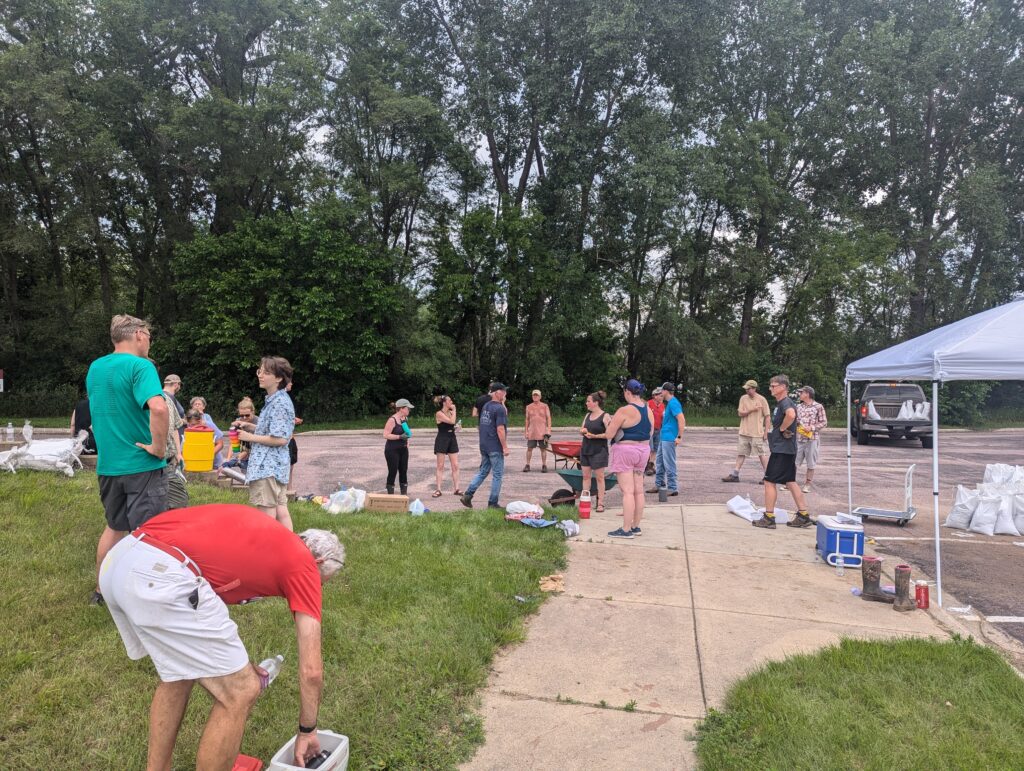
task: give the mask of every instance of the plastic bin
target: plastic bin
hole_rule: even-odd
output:
[[[349,737],[326,730],[318,730],[317,735],[321,748],[330,752],[330,756],[320,767],[321,771],[346,771],[349,758]],[[295,739],[293,735],[287,743],[278,750],[271,760],[268,771],[301,771],[301,767],[290,764],[294,757],[294,745]]]
[[[844,561],[844,565],[857,567],[861,564],[864,552],[864,532],[863,525],[850,523],[840,523],[834,516],[822,515],[817,518],[816,550],[824,561],[830,565],[835,565],[837,555],[842,554]]]
[[[185,429],[182,451],[186,472],[208,472],[213,470],[214,458],[214,433],[212,429],[206,426],[193,426]]]

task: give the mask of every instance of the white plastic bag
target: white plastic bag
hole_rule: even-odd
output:
[[[417,498],[409,504],[408,510],[411,515],[416,516],[422,516],[426,510],[424,505],[421,500]]]
[[[1004,493],[1000,498],[1000,504],[998,511],[997,519],[994,530],[995,533],[1020,537],[1021,533],[1014,523],[1014,494],[1010,493]]]
[[[979,491],[969,489],[962,485],[958,485],[956,495],[953,506],[943,526],[953,528],[966,529],[970,526],[973,515],[978,505],[979,497]]]
[[[543,518],[544,514],[544,510],[541,506],[524,501],[518,500],[509,503],[506,507],[507,514],[516,515],[528,514],[532,516]]]
[[[332,494],[323,508],[332,514],[353,513],[360,510],[364,507],[365,503],[366,491],[354,488],[347,488]]]
[[[873,401],[869,401],[867,405],[868,411],[868,419],[875,421],[881,421],[881,416],[877,411],[874,405]]]
[[[732,513],[751,522],[760,518],[760,515],[752,502],[748,499],[737,494],[726,503],[728,510]]]
[[[930,403],[926,401],[922,401],[914,407],[914,419],[925,420],[930,419]]]
[[[999,517],[999,511],[1002,504],[1002,496],[981,495],[976,508],[969,527],[971,531],[990,536],[994,535],[996,523]]]

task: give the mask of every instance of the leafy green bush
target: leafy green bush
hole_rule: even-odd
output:
[[[0,394],[0,415],[12,417],[47,417],[70,416],[81,396],[77,387],[70,384],[36,384],[24,389],[18,389]]]

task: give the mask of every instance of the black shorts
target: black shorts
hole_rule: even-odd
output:
[[[766,482],[778,484],[785,484],[796,481],[797,471],[795,460],[795,455],[791,454],[771,453],[769,457],[764,476]]]
[[[539,448],[543,450],[548,449],[548,444],[547,440],[543,439],[527,439],[527,445],[528,449],[532,449]]]
[[[104,509],[107,524],[110,529],[121,532],[130,532],[166,509],[168,493],[168,477],[173,471],[168,465],[160,469],[119,476],[98,476],[100,495]]]
[[[445,432],[436,434],[434,445],[434,453],[444,455],[457,454],[459,450],[457,439],[454,432]]]
[[[592,469],[605,469],[609,464],[609,451],[606,446],[591,452],[581,452],[580,459],[580,467],[588,467]]]
[[[290,465],[295,465],[298,460],[298,453],[296,440],[295,440],[294,435],[290,440],[288,446]]]

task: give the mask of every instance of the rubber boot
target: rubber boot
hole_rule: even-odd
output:
[[[387,484],[386,489],[387,494],[392,495],[394,494],[394,485],[388,485]]]
[[[400,485],[400,493],[403,495],[407,495],[408,486],[406,485]]]
[[[861,596],[862,600],[890,603],[894,602],[893,596],[883,592],[880,587],[881,569],[881,560],[876,557],[863,557],[861,566],[863,586]]]
[[[911,567],[908,565],[897,565],[895,569],[895,583],[896,595],[893,607],[895,611],[906,612],[916,610],[916,599],[910,595],[910,585]]]

